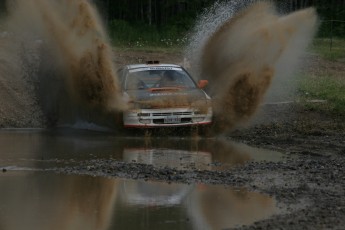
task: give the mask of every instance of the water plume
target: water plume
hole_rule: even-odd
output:
[[[226,20],[221,21],[209,38],[191,39],[198,42],[199,55],[192,62],[192,66],[198,69],[193,71],[198,73],[202,79],[209,79],[209,91],[213,98],[214,121],[213,130],[217,132],[223,132],[231,129],[242,123],[246,122],[253,116],[264,99],[266,93],[275,77],[280,76],[288,77],[296,67],[299,58],[314,35],[317,28],[317,17],[314,9],[310,8],[292,13],[288,15],[279,15],[272,4],[265,2],[258,2],[245,7],[238,13],[232,15]],[[208,16],[217,18],[213,14]]]
[[[39,61],[29,66],[30,78],[34,80],[44,112],[51,117],[57,116],[56,121],[61,116],[72,115],[71,109],[78,115],[94,111],[107,113],[112,111],[125,109],[126,105],[121,101],[120,90],[113,61],[113,53],[105,30],[94,6],[87,0],[58,0],[13,0],[8,2],[9,13],[5,23],[6,28],[11,34],[14,43],[17,47],[21,60],[28,53],[38,57]],[[36,49],[30,49],[35,45]],[[18,62],[11,65],[19,65]]]

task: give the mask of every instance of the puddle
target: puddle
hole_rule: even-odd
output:
[[[181,138],[146,138],[120,137],[105,133],[84,132],[84,131],[55,132],[40,130],[0,130],[0,169],[7,169],[0,173],[0,230],[21,229],[129,229],[223,229],[251,223],[268,217],[277,212],[275,200],[266,195],[250,192],[244,189],[227,188],[223,186],[172,184],[150,181],[98,178],[100,177],[59,175],[39,170],[72,164],[79,164],[82,160],[101,159],[115,159],[120,161],[149,164],[159,167],[170,167],[183,170],[188,169],[222,170],[250,161],[279,161],[284,159],[284,154],[255,148],[225,140]]]
[[[276,201],[269,196],[240,189],[227,188],[223,186],[215,186],[200,184],[193,185],[181,184],[168,184],[160,182],[101,178],[97,177],[60,175],[49,173],[22,171],[10,171],[0,174],[0,229],[4,230],[31,229],[39,230],[48,229],[86,229],[178,229],[223,229],[251,223],[268,217],[277,212]]]
[[[39,130],[1,130],[0,135],[0,168],[14,169],[31,168],[37,169],[55,167],[66,164],[76,164],[82,160],[101,159],[114,159],[125,162],[151,164],[157,167],[170,167],[183,170],[193,169],[208,170],[221,170],[228,169],[236,165],[240,165],[250,161],[280,161],[284,159],[284,154],[268,150],[255,148],[242,144],[232,142],[222,139],[200,139],[198,140],[186,137],[182,138],[158,138],[120,137],[105,133],[101,133],[80,131],[63,131],[55,132]]]

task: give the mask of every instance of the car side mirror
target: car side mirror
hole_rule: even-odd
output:
[[[208,80],[199,80],[198,85],[198,87],[202,89],[206,87],[208,84]]]

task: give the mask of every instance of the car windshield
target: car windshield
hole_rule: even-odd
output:
[[[194,81],[190,77],[183,69],[179,68],[140,68],[138,69],[130,70],[127,76],[126,80],[125,89],[128,90],[137,90],[153,88],[164,88],[168,87],[189,88],[196,88]]]

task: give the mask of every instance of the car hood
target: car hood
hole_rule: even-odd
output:
[[[170,87],[172,88],[162,88],[142,90],[130,90],[126,91],[131,100],[136,108],[146,109],[161,108],[191,107],[201,106],[205,106],[208,102],[208,98],[204,91],[200,89],[185,89]]]

